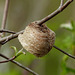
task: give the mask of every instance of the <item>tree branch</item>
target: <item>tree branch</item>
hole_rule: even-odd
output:
[[[15,56],[9,59],[4,61],[0,61],[0,63],[5,63],[15,59],[17,57]]]
[[[61,2],[59,8],[61,8],[63,6],[64,2],[64,0],[61,0]]]
[[[59,48],[55,46],[52,46],[55,48],[65,54],[74,59],[75,59],[75,56],[71,56],[73,55],[67,53]]]
[[[7,16],[9,4],[9,0],[6,0],[5,4],[3,17],[2,22],[1,29],[5,29],[6,25]],[[0,33],[0,40],[1,38],[3,34],[4,33]]]
[[[33,74],[34,75],[38,75],[38,74],[27,67],[24,66],[18,62],[13,60],[9,60],[9,58],[0,53],[0,56],[4,58],[13,63],[25,70]]]
[[[17,37],[18,37],[18,35],[23,33],[25,31],[23,30],[19,32],[18,32],[15,34],[10,35],[0,39],[0,44],[5,44],[6,43],[11,40]],[[6,42],[6,40],[7,40],[7,41]],[[5,43],[3,43],[3,42],[4,42]]]
[[[46,22],[50,19],[52,18],[64,10],[73,0],[69,0],[60,8],[59,8],[52,13],[41,20],[36,23],[40,25]],[[15,34],[11,35],[8,36],[0,39],[0,43],[4,42],[8,37],[8,41],[7,42],[17,37],[18,37],[18,35],[23,33],[24,30],[21,31]],[[4,45],[6,43],[5,41]],[[61,2],[60,4],[62,4]],[[64,0],[62,0],[62,1],[63,1]]]
[[[61,12],[74,0],[68,0],[64,5],[60,7],[60,5],[57,10],[56,10],[52,13],[41,20],[37,22],[39,23],[36,23],[40,25],[46,22]],[[64,0],[62,0],[62,1],[63,1]],[[60,2],[60,4],[61,4],[61,3]]]
[[[59,6],[57,10],[56,10],[52,13],[41,20],[37,22],[39,23],[36,23],[40,25],[46,22],[61,12],[74,0],[68,0],[64,5],[60,7],[61,6]],[[61,1],[60,5],[63,3],[63,0],[61,0]]]
[[[9,3],[10,0],[6,0],[5,5],[3,17],[2,24],[2,29],[5,29],[6,24],[7,16],[8,11]]]
[[[3,32],[14,34],[16,33],[16,32],[8,30],[2,29],[1,31],[0,29],[1,34]]]

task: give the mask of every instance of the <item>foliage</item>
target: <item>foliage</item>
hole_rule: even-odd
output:
[[[75,36],[75,25],[74,21],[70,21],[72,22],[67,24],[62,24],[61,27],[66,29],[67,30],[71,32],[72,36],[70,35],[66,37],[63,41],[64,43],[64,48],[65,46],[67,50],[68,47],[69,51],[67,52],[73,53],[73,50],[75,50],[74,47],[75,49],[75,38],[74,40]],[[64,55],[62,61],[62,65],[61,63],[62,67],[63,72],[62,70],[61,75],[66,75],[70,72],[73,72],[71,73],[75,74],[75,69],[73,69],[69,67],[65,64],[67,64],[67,60],[70,58],[68,56]],[[70,51],[70,49],[71,49],[71,50]]]

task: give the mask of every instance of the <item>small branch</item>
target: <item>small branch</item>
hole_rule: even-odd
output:
[[[57,15],[58,14],[66,8],[73,0],[69,0],[61,7],[63,8],[59,8],[52,13],[41,20],[36,23],[40,25],[46,22],[50,19]],[[16,33],[17,34],[10,35],[6,37],[0,39],[0,44],[6,40],[8,37],[8,41],[7,42],[17,37],[18,37],[18,35],[23,33],[24,30],[21,31]],[[6,43],[5,41],[4,45]]]
[[[9,2],[11,0],[6,0],[5,5],[3,17],[1,28],[1,29],[5,29],[6,25],[7,16],[8,12]],[[1,36],[5,34],[2,33],[1,32],[0,37],[3,37]]]
[[[64,2],[64,0],[61,0],[61,2],[59,8],[61,8],[63,6]]]
[[[19,34],[22,34],[24,32],[24,30],[21,31],[16,33],[16,34],[13,34],[8,36],[0,39],[0,44],[2,44],[2,42],[5,42],[4,44],[11,40],[10,40],[15,38],[18,37]],[[6,40],[7,40],[7,41]],[[6,41],[6,42],[5,41]]]
[[[55,48],[65,54],[74,59],[75,59],[75,56],[73,56],[70,54],[69,54],[66,52],[55,46],[52,46]]]
[[[0,61],[0,63],[5,63],[15,59],[17,57],[15,56],[9,59],[4,61]]]
[[[17,51],[16,47],[11,46],[13,47],[11,48],[14,48],[15,52],[15,56],[13,56],[13,57],[9,59],[4,61],[0,61],[0,63],[5,63],[15,59],[22,54],[26,55],[24,54],[26,53],[22,51],[24,50],[22,49],[18,51]]]
[[[34,75],[38,75],[38,74],[27,67],[24,66],[18,62],[13,60],[8,60],[10,59],[2,54],[0,54],[0,56],[4,58],[13,63],[25,70],[33,74]]]
[[[74,0],[69,0],[60,8],[59,8],[52,13],[41,20],[40,21],[39,20],[37,24],[41,25],[42,24],[46,22],[61,12]],[[63,1],[64,0],[62,0],[62,1]],[[61,4],[61,3],[60,2],[60,4]],[[60,6],[59,5],[59,7],[60,7]]]
[[[5,29],[6,22],[7,16],[8,11],[9,3],[10,0],[6,0],[5,5],[3,17],[2,24],[2,29]]]
[[[16,33],[16,32],[8,30],[2,29],[1,31],[0,29],[1,34],[3,32],[14,34]]]

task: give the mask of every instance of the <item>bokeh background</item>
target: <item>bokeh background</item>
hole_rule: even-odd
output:
[[[10,0],[8,15],[6,26],[6,30],[7,29],[17,32],[21,30],[25,29],[26,25],[27,25],[31,22],[42,19],[43,18],[49,14],[51,13],[58,8],[60,4],[60,0]],[[45,56],[41,58],[38,58],[33,55],[29,53],[24,50],[26,53],[26,55],[22,55],[17,58],[16,60],[23,64],[24,65],[30,68],[41,75],[75,75],[75,71],[74,73],[70,72],[67,74],[63,74],[62,62],[64,55],[64,54],[53,48],[52,49],[52,50]],[[74,52],[71,46],[70,47],[71,41],[73,39],[66,40],[67,42],[65,46],[65,41],[64,41],[67,36],[67,38],[73,34],[69,31],[65,29],[61,28],[60,27],[61,24],[70,22],[71,21],[75,21],[75,1],[73,2],[62,12],[47,22],[46,23],[48,27],[54,31],[55,31],[56,35],[56,38],[55,45],[60,48],[69,53],[74,54]],[[9,62],[7,63],[0,64],[0,75],[31,75],[31,74],[24,70],[12,63]],[[14,46],[18,48],[16,49],[20,50],[22,47],[17,38],[13,40],[12,40],[4,45],[2,47],[0,51],[2,53],[9,57],[15,56],[14,55],[14,51],[9,47]],[[0,0],[0,26],[2,22],[3,13],[4,9],[5,0]],[[75,70],[75,60],[71,58],[68,58],[68,61],[66,62],[67,66],[68,66]],[[5,59],[2,59],[0,56],[0,60],[3,60]],[[68,1],[66,0],[65,0],[63,1]],[[5,35],[10,35],[8,34],[7,34]]]

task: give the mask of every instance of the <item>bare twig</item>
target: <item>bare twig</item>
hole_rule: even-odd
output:
[[[9,3],[10,0],[6,0],[5,5],[3,17],[2,24],[2,29],[5,29],[6,22],[7,16],[8,11]]]
[[[10,61],[10,60],[14,60],[15,59],[22,54],[26,55],[24,54],[26,53],[22,51],[24,50],[22,49],[18,51],[16,51],[18,49],[15,48],[14,50],[17,52],[14,54],[16,55],[11,58],[9,58],[9,60],[1,61],[0,62],[1,63],[5,63]],[[12,48],[14,48],[13,45]]]
[[[0,56],[4,58],[13,63],[25,70],[33,74],[34,75],[38,75],[38,74],[27,67],[24,66],[18,62],[13,60],[8,60],[10,59],[2,54],[0,54]]]
[[[52,13],[41,20],[37,22],[37,24],[41,24],[40,25],[44,23],[55,16],[66,8],[73,0],[69,0],[60,8],[59,8]],[[18,37],[18,35],[23,33],[24,30],[21,31],[15,34],[11,35],[8,36],[0,39],[0,43],[4,42],[8,37],[8,41],[7,42],[17,37]],[[5,41],[4,45],[6,43]]]
[[[74,59],[75,59],[75,56],[71,56],[73,55],[67,53],[59,48],[55,46],[52,46],[55,48],[65,54]]]
[[[11,60],[13,60],[17,57],[15,56],[9,59],[9,60],[1,61],[0,62],[1,63],[5,63],[10,61]]]
[[[64,2],[64,0],[61,0],[61,2],[59,8],[61,8],[63,6]]]
[[[24,30],[21,31],[16,33],[16,34],[13,34],[8,36],[0,39],[0,44],[5,41],[5,40],[6,42],[5,42],[4,45],[5,43],[11,40],[10,40],[15,38],[18,37],[19,34],[22,34]],[[8,39],[8,40],[7,39]],[[6,41],[7,40],[7,41]]]
[[[60,8],[59,8],[52,13],[41,20],[40,21],[39,20],[37,24],[41,25],[42,24],[46,22],[61,12],[74,0],[69,0]],[[59,7],[60,7],[60,6],[59,5]]]
[[[3,32],[14,34],[16,33],[16,32],[8,30],[2,29],[1,31],[0,29],[1,34]]]
[[[6,25],[7,16],[8,12],[9,2],[11,0],[6,0],[5,5],[3,17],[1,28],[1,29],[5,29]],[[4,34],[0,34],[2,36]]]

